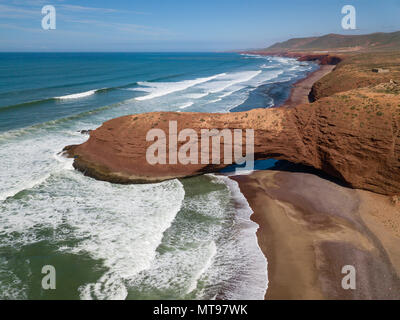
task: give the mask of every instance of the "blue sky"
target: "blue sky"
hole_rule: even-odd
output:
[[[355,33],[388,32],[400,30],[400,0],[356,0],[352,1],[326,0],[204,0],[151,0],[141,1],[101,0],[97,1],[81,0],[0,0],[0,51],[213,51],[252,48],[261,48],[292,37],[312,36],[330,33],[355,34]],[[346,31],[341,28],[341,8],[347,4],[354,5],[357,10],[357,30]],[[56,30],[42,30],[41,25],[42,16],[41,9],[45,4],[52,4],[56,9]]]

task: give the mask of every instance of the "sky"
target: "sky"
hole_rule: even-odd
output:
[[[187,0],[183,1],[179,0],[97,0],[0,0],[0,51],[55,51],[59,52],[80,51],[122,51],[126,52],[143,51],[221,51],[256,48],[264,48],[276,42],[295,37],[316,36],[330,33],[353,34],[363,34],[375,32],[391,32],[400,30],[400,0],[319,0]],[[343,16],[341,10],[344,5],[352,5],[356,8],[357,30],[343,30],[341,24]],[[46,5],[53,5],[56,11],[56,30],[46,30],[42,29],[42,8]]]

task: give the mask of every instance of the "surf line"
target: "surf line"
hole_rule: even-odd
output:
[[[159,306],[154,307],[153,314],[156,315],[178,315],[182,318],[185,317],[188,307],[181,307],[167,306],[163,306],[163,304],[162,304],[158,307]]]

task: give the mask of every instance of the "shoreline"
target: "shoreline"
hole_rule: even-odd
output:
[[[346,188],[312,174],[307,173],[276,171],[257,171],[247,176],[231,176],[238,184],[253,211],[251,219],[259,225],[257,232],[258,243],[268,262],[268,288],[264,298],[270,300],[375,299],[400,299],[400,254],[397,249],[400,245],[400,223],[399,210],[389,202],[388,197],[361,190]],[[344,290],[341,285],[344,276],[341,271],[344,265],[353,265],[356,269],[356,290]],[[381,213],[377,208],[384,209],[385,217],[381,217]]]
[[[271,299],[280,298],[285,299],[285,293],[281,294],[276,288],[269,289],[269,284],[276,282],[269,277],[275,278],[275,269],[272,273],[269,269],[274,269],[274,263],[268,269],[269,260],[276,261],[276,256],[273,245],[266,235],[269,231],[268,221],[265,218],[260,212],[256,204],[258,200],[256,195],[254,199],[252,195],[245,193],[242,189],[243,185],[246,185],[243,181],[248,181],[245,176],[237,176],[230,176],[231,179],[237,182],[239,190],[244,196],[253,212],[250,217],[251,220],[258,224],[259,227],[256,232],[258,246],[264,255],[267,266],[267,281],[266,285],[267,289],[265,293],[264,299]],[[314,84],[316,82],[323,77],[333,71],[336,65],[320,64],[318,69],[310,73],[304,78],[293,84],[288,99],[281,105],[276,107],[293,108],[300,104],[309,103],[309,95]],[[310,298],[320,299],[322,296],[312,293]],[[287,276],[291,275],[286,271]],[[292,294],[288,293],[286,294],[289,296]],[[254,175],[254,172],[249,175]]]
[[[229,176],[229,178],[237,183],[240,191],[247,202],[253,213],[250,216],[250,220],[255,222],[258,226],[256,232],[257,244],[265,258],[267,267],[266,272],[267,277],[266,282],[266,289],[264,299],[274,299],[281,296],[279,292],[275,293],[276,289],[270,289],[269,284],[273,283],[275,282],[270,280],[270,277],[274,278],[274,273],[269,270],[274,268],[274,264],[271,264],[271,268],[268,268],[269,260],[276,261],[276,256],[271,242],[265,235],[269,230],[268,222],[259,211],[257,205],[254,204],[258,201],[257,196],[254,199],[251,194],[247,194],[242,190],[243,184],[244,186],[243,180],[247,181],[246,176],[240,175],[238,176]],[[311,91],[313,84],[324,76],[333,71],[336,66],[334,65],[324,65],[320,64],[318,69],[310,73],[304,78],[299,80],[292,85],[288,99],[282,104],[276,107],[293,108],[297,105],[305,103],[309,103],[309,94]],[[317,295],[313,298],[322,298]],[[249,175],[254,175],[254,172]]]
[[[211,174],[222,181],[229,190],[235,206],[235,219],[239,231],[236,238],[242,244],[242,248],[247,251],[247,255],[250,253],[252,269],[251,270],[252,274],[246,281],[252,293],[251,298],[259,300],[263,299],[268,288],[268,262],[262,250],[259,245],[257,237],[257,231],[259,228],[259,224],[251,218],[253,211],[241,190],[238,182],[226,175],[217,175]],[[249,295],[244,298],[247,299]]]
[[[171,130],[184,129],[189,123],[196,134],[198,144],[201,130],[212,128],[227,129],[252,127],[255,131],[255,160],[268,158],[281,159],[314,167],[341,178],[354,188],[370,190],[395,197],[400,187],[397,173],[392,171],[398,161],[394,152],[386,152],[388,141],[393,141],[394,148],[398,147],[392,131],[396,129],[389,111],[395,116],[398,101],[394,96],[399,90],[396,82],[371,88],[362,86],[360,81],[359,87],[345,96],[332,94],[311,104],[301,104],[293,108],[264,108],[234,113],[156,112],[125,116],[108,121],[91,133],[88,141],[80,145],[67,146],[64,150],[74,159],[75,168],[94,178],[115,183],[135,183],[194,176],[199,174],[217,172],[227,165],[209,165],[194,163],[187,166],[175,163],[153,165],[143,160],[146,154],[137,150],[145,150],[149,143],[143,139],[145,132],[155,127]],[[400,299],[399,258],[393,248],[398,248],[400,244],[383,237],[387,232],[373,231],[361,217],[365,212],[358,209],[370,200],[362,201],[355,189],[348,189],[315,175],[294,172],[277,174],[278,179],[270,176],[271,171],[259,171],[247,176],[247,180],[237,177],[242,192],[254,212],[253,217],[260,227],[257,233],[257,242],[271,267],[264,270],[268,272],[271,287],[267,289],[266,298],[272,299]],[[343,74],[336,72],[313,87],[314,82],[335,68],[331,66],[318,72],[309,73],[291,89],[291,101],[307,99],[311,87],[314,91],[322,85],[330,84]],[[355,265],[360,269],[357,285],[363,289],[357,292],[345,291],[341,288],[342,266]],[[170,123],[179,117],[181,127],[170,128]],[[389,198],[382,196],[378,206],[383,207]],[[367,101],[376,101],[376,107],[369,105],[359,108]],[[366,176],[366,170],[376,167],[380,169]],[[371,111],[376,112],[376,117],[369,117]],[[396,213],[390,217],[396,223]],[[378,279],[383,274],[385,279]]]
[[[264,297],[265,300],[273,299],[287,299],[293,296],[293,293],[275,288],[276,278],[279,278],[276,274],[276,269],[281,270],[282,266],[276,266],[277,256],[274,245],[272,242],[273,236],[268,237],[271,228],[265,215],[262,214],[262,208],[265,201],[268,205],[268,200],[263,198],[255,189],[255,194],[247,193],[242,188],[247,188],[247,184],[243,182],[250,179],[243,174],[238,176],[229,176],[229,178],[237,183],[239,190],[247,202],[253,213],[250,216],[250,220],[254,222],[259,226],[256,232],[256,238],[258,247],[263,254],[266,262],[266,289]],[[281,105],[276,107],[293,108],[300,104],[309,103],[309,95],[314,84],[320,79],[334,70],[335,65],[320,64],[318,69],[310,73],[304,78],[293,84],[288,99]],[[308,299],[322,299],[321,295],[309,288],[306,297]],[[289,269],[283,272],[284,278],[290,279],[293,271]],[[287,281],[289,287],[291,281]],[[254,172],[249,175],[250,176],[254,175]],[[257,204],[261,200],[262,204]],[[274,263],[269,264],[270,260]],[[279,279],[278,284],[279,287]]]
[[[295,53],[281,52],[254,51],[245,51],[240,54],[246,54],[262,56],[277,56],[295,59],[299,61],[317,62],[319,65],[318,69],[308,74],[304,78],[299,80],[293,84],[288,98],[284,103],[275,107],[284,107],[293,108],[298,105],[310,102],[309,96],[313,86],[316,82],[334,70],[337,64],[343,60],[343,57],[339,57],[338,55],[322,54]]]
[[[290,93],[289,97],[280,107],[293,108],[300,104],[309,103],[309,95],[314,84],[319,80],[334,70],[336,66],[334,65],[320,65],[320,68],[309,74],[304,78],[294,83]]]

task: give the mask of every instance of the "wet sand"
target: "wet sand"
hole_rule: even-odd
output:
[[[319,69],[310,74],[304,79],[301,80],[294,84],[289,98],[281,107],[294,107],[301,104],[309,103],[309,99],[308,97],[312,87],[314,83],[332,71],[336,66],[334,65],[321,65]]]
[[[258,171],[249,175],[230,177],[238,182],[241,190],[254,212],[251,219],[260,225],[257,234],[259,245],[268,261],[268,274],[269,282],[265,299],[299,299],[303,300],[316,299],[400,299],[400,207],[393,205],[388,197],[364,191],[347,188],[312,174],[276,171]],[[345,275],[340,272],[345,265],[354,265],[356,272],[356,290],[343,290],[341,281]]]

